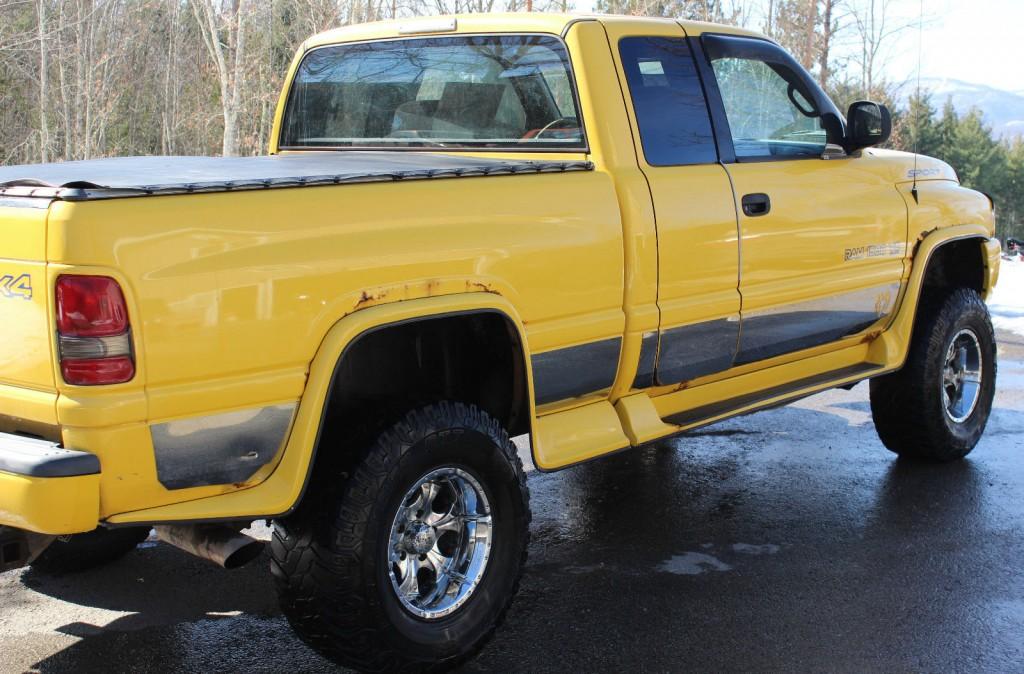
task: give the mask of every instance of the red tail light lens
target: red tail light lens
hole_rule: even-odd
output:
[[[131,348],[127,307],[120,287],[114,279],[101,276],[62,275],[57,279],[56,290],[57,322],[61,369],[64,380],[72,385],[101,385],[127,382],[135,376],[135,366]]]
[[[134,375],[134,364],[130,356],[93,359],[64,359],[61,363],[62,374],[65,381],[70,384],[79,385],[100,385],[126,382],[132,379]]]
[[[128,329],[128,315],[122,291],[114,279],[101,276],[76,276],[66,275],[58,278],[56,288],[58,327],[60,334],[68,336],[89,337],[108,336],[122,334]]]

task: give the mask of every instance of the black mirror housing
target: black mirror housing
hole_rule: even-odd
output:
[[[856,101],[850,105],[847,116],[846,145],[847,152],[852,152],[865,148],[881,144],[887,141],[891,134],[892,126],[891,113],[885,105],[869,101]]]

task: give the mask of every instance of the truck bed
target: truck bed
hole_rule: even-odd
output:
[[[148,156],[101,159],[60,163],[0,167],[0,197],[34,197],[72,201],[193,193],[202,193],[372,182],[592,170],[592,163],[584,161],[548,161],[496,159],[426,152],[352,151],[332,151],[287,155],[247,157]]]

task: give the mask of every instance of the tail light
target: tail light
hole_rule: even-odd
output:
[[[58,340],[61,370],[66,383],[76,385],[99,385],[123,383],[132,379],[135,373],[135,365],[132,353],[128,312],[121,288],[113,278],[100,276],[63,275],[57,278],[56,295]]]

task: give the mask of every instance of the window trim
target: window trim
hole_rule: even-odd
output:
[[[832,101],[805,69],[783,48],[767,38],[719,33],[704,33],[698,39],[701,45],[700,71],[705,78],[708,102],[712,109],[713,124],[720,147],[725,147],[731,160],[725,160],[726,153],[722,152],[722,163],[755,163],[789,161],[822,160],[822,155],[799,156],[774,156],[740,157],[736,155],[730,127],[717,78],[714,73],[709,54],[709,44],[737,42],[746,43],[767,57],[763,61],[786,66],[801,80],[812,96],[814,105],[821,111],[821,116],[834,113],[840,134],[845,133],[845,121]],[[833,143],[842,142],[830,137],[834,130],[826,129],[826,144],[823,155]]]
[[[628,116],[639,143],[638,156],[649,168],[681,168],[689,166],[705,166],[723,163],[723,148],[719,142],[713,108],[709,100],[702,70],[703,60],[694,48],[693,39],[684,35],[672,36],[637,33],[621,36],[616,43],[613,56],[622,75],[628,97]],[[710,162],[675,164],[654,164],[650,162],[643,144],[643,136],[633,91],[629,79],[622,53],[622,41],[630,39],[654,39],[681,40],[685,43],[693,61],[705,107],[708,113],[712,141],[715,148],[716,158]]]
[[[304,52],[289,81],[277,137],[277,151],[322,151],[327,152],[358,151],[384,151],[405,152],[454,153],[591,154],[584,113],[580,103],[578,82],[573,61],[573,56],[563,36],[548,32],[490,31],[481,33],[454,33],[430,35],[413,35],[342,42],[319,45]],[[542,37],[555,39],[565,51],[568,77],[580,125],[581,145],[577,147],[519,147],[511,145],[507,147],[404,147],[385,145],[367,145],[343,147],[288,145],[282,144],[287,126],[286,120],[291,99],[298,73],[307,57],[314,52],[322,49],[375,43],[414,40],[419,41],[442,38],[470,38],[474,37]]]

